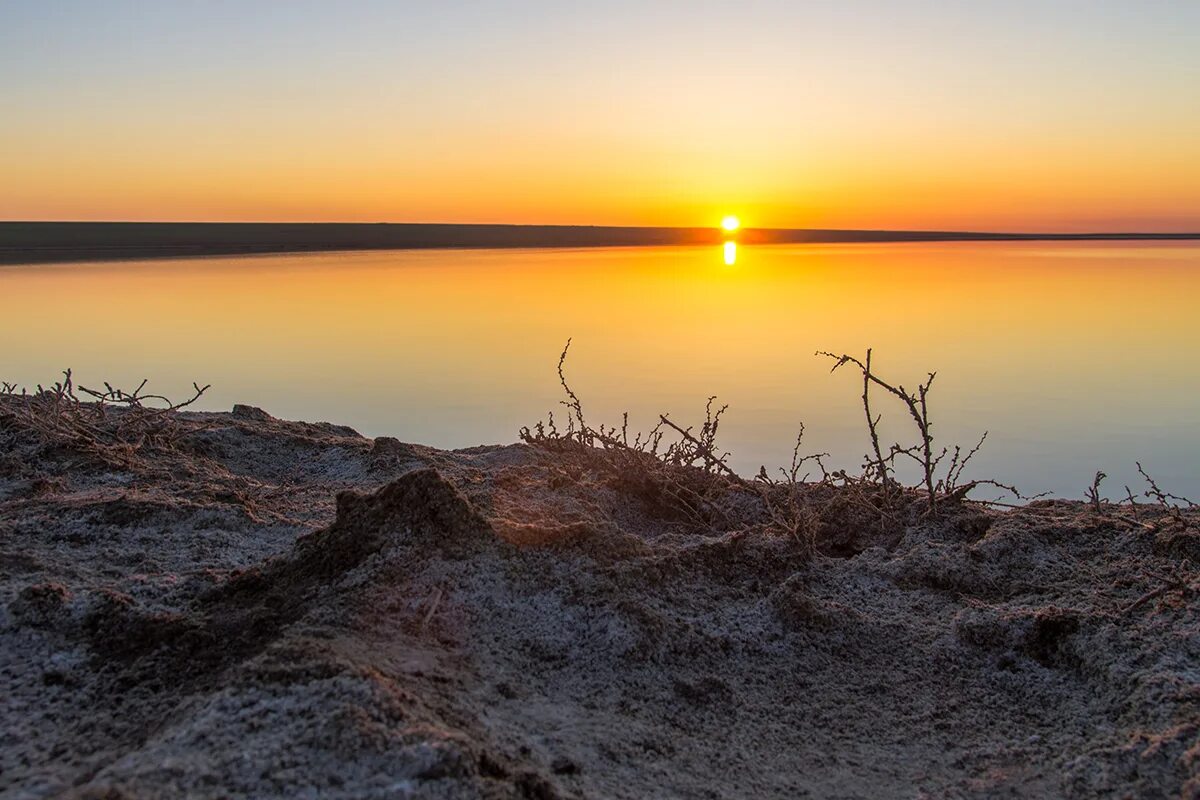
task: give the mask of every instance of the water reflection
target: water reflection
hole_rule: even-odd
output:
[[[723,245],[723,257],[725,265],[735,265],[737,258],[737,243],[734,241],[726,241]]]
[[[722,443],[743,475],[790,461],[799,421],[806,423],[805,452],[834,452],[830,466],[857,469],[867,446],[858,381],[811,355],[817,348],[862,354],[870,346],[881,376],[908,384],[937,369],[933,413],[939,443],[974,442],[986,428],[991,433],[970,474],[1077,497],[1099,468],[1109,473],[1108,486],[1142,485],[1132,460],[1140,460],[1168,490],[1189,496],[1200,492],[1197,347],[1200,343],[1200,246],[1035,243],[757,246],[732,269],[737,247],[732,241],[713,247],[516,251],[398,251],[10,267],[0,269],[0,379],[32,386],[71,366],[80,382],[134,386],[148,376],[151,388],[170,396],[188,393],[194,380],[212,384],[204,409],[250,402],[284,418],[345,422],[369,433],[453,448],[514,440],[517,429],[556,408],[562,394],[554,364],[567,337],[574,336],[568,372],[594,423],[619,424],[626,410],[631,431],[651,427],[663,410],[692,425],[710,394],[731,405],[721,425]],[[902,409],[881,405],[886,436],[907,436]],[[563,302],[563,298],[603,298],[603,302]]]

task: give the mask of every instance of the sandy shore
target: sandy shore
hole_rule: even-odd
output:
[[[1047,500],[999,513],[960,503],[931,520],[914,505],[895,526],[872,525],[835,486],[806,492],[818,519],[817,553],[762,526],[758,495],[734,487],[714,499],[722,523],[702,526],[666,513],[626,476],[614,476],[581,454],[516,444],[450,452],[361,436],[342,426],[281,421],[249,406],[224,414],[181,414],[186,432],[170,443],[102,453],[30,430],[9,401],[0,414],[0,794],[11,798],[326,797],[363,798],[780,797],[1200,797],[1200,621],[1195,604],[1200,546],[1196,515],[1144,508],[1098,514],[1086,504]]]

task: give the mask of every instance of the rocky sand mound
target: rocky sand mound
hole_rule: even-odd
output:
[[[667,515],[630,481],[590,468],[587,457],[522,445],[445,452],[360,436],[347,428],[280,421],[240,406],[231,414],[185,414],[196,425],[177,443],[122,460],[35,435],[11,414],[0,419],[0,795],[13,798],[324,797],[364,798],[781,797],[1200,797],[1200,619],[1195,610],[1200,544],[1195,514],[1099,514],[1085,504],[1048,500],[1001,513],[961,503],[933,520],[913,511],[889,531],[858,523],[851,512],[824,518],[816,556],[796,538],[750,527],[700,526]],[[725,496],[727,517],[753,515],[754,495]],[[837,506],[837,489],[825,487],[822,508]]]

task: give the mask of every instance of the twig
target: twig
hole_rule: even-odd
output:
[[[436,588],[428,609],[424,615],[420,627],[423,631],[428,624],[429,624],[436,612],[443,596],[443,588],[439,586]]]
[[[1086,495],[1091,504],[1094,511],[1097,515],[1103,515],[1103,510],[1101,504],[1101,498],[1099,492],[1099,487],[1102,481],[1107,477],[1105,473],[1101,471],[1097,471],[1091,485],[1088,489]]]
[[[741,479],[727,464],[723,459],[716,456],[709,447],[689,433],[690,429],[686,430],[680,427],[669,419],[666,415],[660,415],[659,420],[665,425],[676,431],[683,439],[694,446],[697,457],[703,459],[707,465],[728,476],[740,481]]]
[[[1193,591],[1194,587],[1181,580],[1171,580],[1171,581],[1145,593],[1123,609],[1120,614],[1126,615],[1149,602],[1163,595],[1173,591],[1180,591],[1184,592]]]

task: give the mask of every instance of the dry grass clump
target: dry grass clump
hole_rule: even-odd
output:
[[[1200,592],[1200,581],[1190,565],[1200,562],[1200,505],[1188,498],[1165,491],[1140,462],[1135,462],[1138,472],[1148,486],[1141,495],[1152,502],[1139,502],[1128,485],[1124,486],[1125,497],[1115,502],[1101,496],[1100,485],[1107,475],[1099,470],[1085,493],[1093,513],[1109,521],[1121,522],[1152,535],[1155,550],[1170,556],[1177,562],[1168,572],[1147,574],[1157,584],[1123,609],[1122,614],[1128,614],[1150,602],[1169,597],[1180,605],[1191,602]]]
[[[1135,462],[1138,471],[1147,485],[1141,496],[1154,502],[1138,502],[1132,490],[1128,485],[1124,486],[1125,498],[1115,502],[1102,497],[1100,491],[1100,485],[1108,476],[1102,471],[1097,471],[1092,483],[1085,491],[1085,496],[1095,514],[1120,520],[1155,531],[1170,527],[1182,530],[1194,524],[1194,514],[1191,520],[1185,513],[1200,510],[1200,505],[1188,498],[1165,491],[1139,462]],[[1153,511],[1153,517],[1149,516],[1148,511]]]
[[[664,414],[648,433],[637,433],[631,441],[628,426],[628,414],[624,415],[621,427],[592,426],[586,419],[580,399],[567,382],[564,369],[571,342],[569,339],[559,358],[558,374],[566,399],[560,402],[567,409],[565,430],[560,430],[552,411],[545,420],[519,430],[521,440],[531,445],[559,453],[602,475],[607,483],[637,497],[662,516],[704,527],[728,527],[733,523],[725,501],[730,493],[742,488],[744,482],[727,464],[728,453],[722,453],[715,442],[724,407],[714,409],[714,398],[709,398],[704,422],[698,431],[693,427],[680,427]],[[665,441],[668,430],[673,434],[672,440]]]
[[[702,424],[683,428],[663,413],[649,432],[629,435],[627,413],[620,427],[592,426],[586,421],[580,399],[566,380],[564,367],[570,344],[569,339],[558,360],[558,375],[566,398],[560,402],[567,410],[565,430],[560,429],[552,412],[545,421],[519,431],[522,442],[562,454],[605,476],[608,483],[631,492],[653,510],[706,529],[740,530],[757,529],[792,538],[807,553],[859,550],[862,541],[882,541],[894,536],[919,508],[926,517],[940,513],[940,505],[957,506],[976,485],[1002,485],[992,480],[962,481],[963,471],[984,440],[965,453],[960,447],[935,449],[929,418],[928,397],[933,375],[914,394],[879,378],[872,370],[870,350],[864,362],[849,356],[835,356],[838,366],[855,364],[864,372],[863,401],[874,455],[867,455],[861,475],[825,468],[826,453],[801,455],[804,428],[802,424],[790,465],[774,475],[761,468],[753,480],[742,479],[728,464],[729,453],[717,446],[717,435],[726,406],[715,406],[715,398],[708,399]],[[917,427],[919,439],[915,445],[892,444],[885,452],[878,435],[879,417],[871,409],[871,387],[881,388],[903,401]],[[901,457],[913,458],[923,469],[923,485],[907,488],[896,478],[895,463]],[[1002,487],[1019,496],[1016,488]]]
[[[178,412],[196,402],[210,387],[193,384],[194,394],[178,403],[160,395],[145,392],[146,380],[131,392],[104,383],[103,391],[75,385],[70,369],[63,372],[64,379],[47,388],[39,384],[34,392],[18,391],[14,384],[4,382],[0,388],[0,423],[3,427],[33,435],[44,445],[66,447],[95,457],[107,464],[122,467],[132,466],[137,461],[137,454],[144,449],[173,450],[183,438],[202,428],[202,423],[183,419]]]
[[[811,461],[820,469],[823,483],[828,483],[831,477],[822,460],[829,454],[800,455],[805,426],[801,422],[789,468],[780,467],[781,479],[775,479],[768,474],[765,466],[761,466],[756,479],[761,499],[769,518],[767,527],[792,537],[808,552],[816,553],[818,549],[822,518],[802,491],[811,473],[799,474],[805,464]]]

